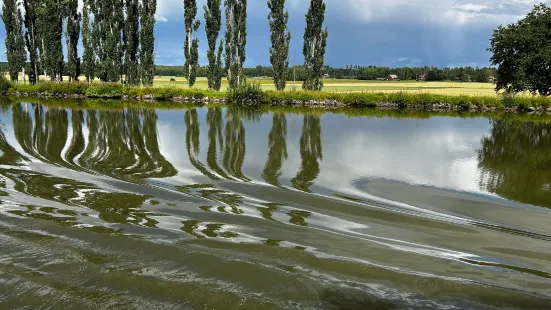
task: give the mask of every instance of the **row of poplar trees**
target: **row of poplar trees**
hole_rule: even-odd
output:
[[[246,27],[247,11],[247,0],[225,0],[226,33],[224,37],[219,40],[220,31],[222,24],[222,15],[221,0],[207,0],[204,10],[205,28],[208,45],[207,57],[208,61],[208,85],[210,89],[217,90],[221,88],[222,75],[226,72],[229,88],[236,88],[246,83],[243,68],[246,58],[247,31]],[[302,88],[308,90],[320,90],[324,87],[322,79],[326,46],[328,33],[323,27],[326,6],[324,0],[310,0],[310,5],[306,17],[306,25],[303,50],[307,75]],[[287,76],[289,65],[289,54],[291,35],[288,28],[289,15],[285,8],[285,0],[267,0],[270,11],[268,17],[271,34],[270,60],[274,71],[274,84],[277,90],[284,90],[286,86]],[[197,72],[199,40],[193,35],[200,28],[200,22],[197,18],[197,0],[184,0],[184,13],[186,37],[184,46],[185,62],[185,73],[190,87],[195,86]]]
[[[29,83],[36,83],[42,74],[52,81],[62,81],[64,75],[68,76],[70,81],[78,81],[80,75],[84,74],[88,83],[97,78],[104,82],[125,82],[132,85],[149,85],[153,84],[155,47],[154,29],[157,0],[85,0],[82,12],[78,12],[78,0],[3,0],[2,15],[6,31],[6,51],[10,76],[13,81],[19,81],[19,72],[23,71],[23,79],[27,67]],[[82,34],[83,54],[81,59],[78,53],[78,45]],[[63,45],[63,38],[66,44],[66,65]]]

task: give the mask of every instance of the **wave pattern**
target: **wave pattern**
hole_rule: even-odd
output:
[[[416,132],[401,120],[346,119],[337,115],[260,114],[215,108],[162,111],[143,109],[105,110],[72,110],[46,107],[30,103],[19,103],[3,107],[0,121],[0,304],[10,309],[99,308],[126,309],[450,309],[549,309],[551,305],[551,210],[546,149],[551,149],[551,128],[548,124],[493,120],[476,134],[465,132],[465,141],[477,136],[475,145],[454,148],[451,158],[434,144],[435,158],[428,159],[418,175],[396,167],[424,145],[395,139]],[[416,182],[410,181],[435,171],[450,175],[448,168],[475,159],[471,182],[479,191],[439,185],[446,183],[440,178]],[[446,135],[444,118],[433,117],[425,125],[435,137]],[[409,144],[410,154],[389,154],[381,159],[372,154],[385,152],[385,140],[391,149]],[[361,133],[364,141],[380,141],[363,150],[353,137]],[[366,130],[370,121],[389,128],[386,133]],[[482,123],[465,119],[456,132]],[[382,165],[389,174],[375,173]],[[446,145],[462,142],[446,138]],[[347,162],[348,158],[361,158],[356,162]]]

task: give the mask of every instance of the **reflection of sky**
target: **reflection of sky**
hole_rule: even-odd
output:
[[[362,178],[381,178],[419,185],[426,185],[463,191],[483,192],[479,187],[480,172],[477,166],[476,150],[480,147],[481,138],[490,131],[491,125],[486,118],[467,119],[447,117],[434,117],[429,119],[355,118],[340,115],[326,114],[321,117],[323,159],[320,163],[320,173],[314,185],[344,193],[353,191],[351,182]],[[179,173],[169,181],[177,184],[190,183],[202,174],[190,163],[186,148],[186,128],[184,120],[185,110],[158,111],[159,118],[157,128],[161,153],[175,166]],[[243,168],[244,174],[255,182],[264,182],[261,177],[268,155],[268,138],[272,125],[272,114],[262,116],[258,123],[242,119],[246,129],[246,156]],[[288,114],[287,119],[287,141],[288,157],[282,168],[283,173],[281,180],[283,184],[289,184],[289,180],[296,176],[301,164],[300,147],[300,139],[302,132],[302,115]],[[208,126],[206,121],[207,109],[197,109],[200,128],[200,152],[198,158],[206,167],[206,156],[208,148]],[[11,114],[3,114],[1,118],[9,143],[17,150],[22,152],[14,137]],[[218,158],[221,166],[222,158],[217,144]],[[223,137],[226,123],[224,118],[223,129]],[[87,136],[86,126],[84,132]]]
[[[479,186],[480,173],[477,166],[476,150],[480,147],[481,138],[490,131],[491,125],[485,118],[466,119],[447,117],[434,117],[429,119],[351,118],[340,115],[327,114],[321,117],[323,159],[320,164],[320,174],[314,183],[319,186],[344,192],[351,188],[351,181],[363,178],[381,178],[421,185],[426,185],[463,191],[482,192]],[[183,180],[190,176],[198,175],[198,171],[189,162],[185,145],[185,133],[184,112],[160,112],[158,128],[162,153],[180,172],[178,179]],[[272,115],[264,115],[259,122],[243,120],[246,130],[246,155],[243,172],[254,181],[263,182],[261,177],[268,155],[268,138],[272,125]],[[302,115],[287,115],[287,138],[288,158],[284,163],[282,181],[287,184],[297,173],[301,165],[300,148],[300,139],[302,132]],[[201,138],[201,148],[199,159],[206,165],[206,154],[208,147],[208,127],[206,123],[206,109],[198,109]]]
[[[479,192],[479,181],[480,175],[477,165],[476,149],[480,148],[480,139],[490,130],[490,125],[486,119],[466,119],[437,117],[426,120],[414,120],[378,119],[372,118],[340,120],[336,117],[328,117],[322,121],[324,132],[324,159],[318,184],[328,188],[346,187],[349,181],[360,178],[382,178],[406,182],[411,184],[426,185],[457,190]],[[332,131],[338,128],[338,132]]]

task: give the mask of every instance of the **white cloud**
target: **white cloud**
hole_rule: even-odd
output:
[[[534,4],[541,2],[543,0],[384,0],[326,0],[327,6],[327,14],[329,18],[334,17],[344,21],[369,22],[415,23],[454,26],[470,26],[507,23],[514,21],[528,12]],[[181,0],[158,0],[158,13],[163,16],[178,16],[183,19],[183,5]],[[249,16],[255,18],[266,18],[267,8],[266,0],[248,0]],[[290,12],[291,18],[302,18],[307,9],[309,0],[289,0],[286,5]],[[198,7],[202,8],[206,0],[198,0]],[[198,15],[202,18],[202,9],[200,9]],[[544,0],[545,3],[551,3],[551,0]]]
[[[538,3],[542,0],[387,0],[383,1],[375,0],[328,0],[328,10],[333,9],[364,22],[381,21],[393,21],[397,23],[408,22],[454,26],[507,23],[513,21],[526,14],[534,4]]]
[[[155,18],[157,22],[168,22],[168,19],[165,17],[161,15],[157,14],[155,14]]]
[[[466,3],[468,4],[465,4],[458,6],[458,9],[474,12],[480,12],[486,9],[488,9],[488,6],[480,4]]]

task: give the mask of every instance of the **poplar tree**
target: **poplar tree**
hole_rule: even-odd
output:
[[[205,28],[208,44],[207,58],[209,63],[207,72],[208,86],[210,89],[218,91],[221,87],[222,71],[221,67],[223,46],[223,40],[219,43],[218,52],[217,51],[217,43],[221,26],[221,0],[207,0],[207,3],[204,7]]]
[[[67,55],[67,73],[69,76],[70,81],[78,81],[81,70],[80,69],[80,59],[78,56],[78,44],[80,36],[80,29],[81,15],[78,11],[78,0],[69,0],[67,7],[66,35]]]
[[[62,0],[43,0],[38,11],[38,30],[40,38],[40,44],[39,48],[41,53],[42,65],[45,74],[49,76],[51,81],[63,81],[63,73],[64,59],[62,42],[63,32],[63,24],[64,8]]]
[[[4,23],[6,32],[6,37],[5,41],[9,75],[12,81],[17,82],[19,78],[19,72],[25,67],[26,57],[25,45],[22,32],[22,22],[21,11],[19,10],[17,0],[4,0],[2,8],[2,19]]]
[[[125,23],[124,12],[124,0],[114,0],[113,14],[112,25],[111,27],[114,31],[114,45],[115,45],[113,58],[114,62],[114,69],[112,81],[114,82],[119,81],[122,83],[123,79],[124,66],[124,61],[125,45],[123,40],[124,34]]]
[[[286,81],[289,62],[289,49],[291,37],[287,27],[288,21],[288,12],[284,10],[285,0],[268,0],[268,5],[270,12],[268,16],[271,33],[271,37],[270,37],[272,45],[270,49],[270,60],[273,68],[274,84],[277,90],[284,90],[286,85]]]
[[[122,59],[123,55],[122,42],[122,34],[124,22],[123,5],[123,0],[101,0],[102,2],[106,2],[106,4],[102,6],[103,10],[103,18],[104,30],[106,33],[105,39],[102,43],[102,47],[104,52],[104,59],[105,81],[110,82],[116,82],[121,80],[122,76]],[[101,1],[96,0],[96,4]]]
[[[243,85],[245,81],[243,66],[246,59],[245,46],[246,48],[246,38],[247,34],[246,29],[247,7],[247,0],[225,0],[226,14],[226,36],[225,40],[226,48],[226,65],[229,87],[233,89]]]
[[[104,51],[104,46],[107,35],[107,30],[108,28],[106,24],[104,15],[106,10],[104,7],[108,5],[109,0],[89,0],[91,10],[93,17],[90,36],[93,53],[92,52],[94,61],[88,64],[90,65],[94,64],[94,74],[102,81],[107,81],[106,60],[106,54]]]
[[[126,19],[124,35],[125,51],[125,58],[124,65],[127,83],[131,85],[140,85],[140,77],[138,69],[138,64],[139,36],[139,0],[126,0]]]
[[[197,72],[198,60],[198,55],[199,39],[193,37],[193,33],[198,30],[200,26],[200,22],[197,18],[197,0],[184,0],[184,9],[185,29],[186,35],[184,47],[185,60],[184,69],[184,74],[188,80],[188,84],[190,88],[195,84]]]
[[[305,79],[303,83],[303,89],[307,90],[320,91],[323,87],[322,77],[324,65],[324,60],[328,34],[327,28],[323,29],[323,24],[325,16],[325,12],[326,6],[323,0],[311,0],[309,8],[306,17],[306,27],[304,35],[304,44],[303,51],[305,62]]]
[[[91,3],[92,11],[94,16],[92,26],[92,36],[93,48],[97,64],[97,75],[101,81],[108,82],[116,82],[121,80],[123,71],[123,57],[124,51],[122,42],[122,38],[124,25],[124,4],[123,0],[96,0]]]
[[[92,30],[90,24],[91,3],[89,2],[94,0],[84,0],[82,16],[82,39],[84,52],[83,53],[82,69],[88,83],[92,82],[95,76],[95,68],[96,64],[93,46]]]
[[[38,13],[37,11],[39,2],[36,0],[23,0],[24,12],[25,10],[24,19],[24,24],[26,29],[25,36],[25,44],[27,48],[29,55],[30,64],[29,77],[29,82],[34,85],[38,81],[39,69],[40,65],[38,51],[39,42],[38,21]]]
[[[141,23],[141,44],[140,59],[142,82],[145,85],[152,85],[155,71],[154,59],[155,55],[155,45],[154,29],[156,8],[157,0],[142,0],[140,19]]]

